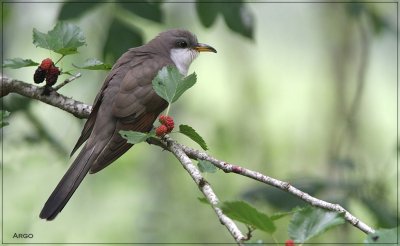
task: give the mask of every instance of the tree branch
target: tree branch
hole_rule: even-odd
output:
[[[338,204],[333,204],[316,198],[294,187],[287,182],[281,181],[252,170],[236,165],[231,164],[217,159],[202,151],[194,149],[178,143],[170,138],[166,135],[162,141],[156,138],[150,138],[146,141],[150,144],[158,146],[173,153],[185,169],[190,175],[213,208],[222,224],[227,228],[238,244],[241,244],[246,238],[231,219],[225,215],[218,206],[219,200],[213,191],[210,185],[202,176],[200,172],[190,159],[199,159],[208,161],[220,169],[227,173],[233,173],[241,175],[278,188],[299,198],[313,206],[336,212],[343,213],[346,221],[367,234],[374,233],[375,230],[350,213]],[[79,118],[87,118],[91,110],[91,106],[64,96],[53,90],[49,96],[45,96],[41,95],[43,88],[20,81],[1,76],[1,84],[0,97],[3,97],[10,93],[16,93],[26,97],[38,100],[61,109],[74,115]]]
[[[239,245],[246,239],[235,223],[228,217],[226,216],[218,206],[219,202],[218,198],[212,189],[211,185],[202,177],[201,173],[184,151],[181,145],[176,142],[167,135],[163,138],[165,140],[164,144],[165,144],[166,149],[173,153],[185,169],[190,175],[200,190],[204,195],[208,201],[211,205],[220,221],[228,230],[235,240]]]
[[[50,105],[54,106],[74,115],[79,118],[87,118],[91,111],[91,106],[87,105],[83,103],[64,96],[53,90],[51,92],[49,96],[42,95],[43,87],[40,87],[17,80],[2,76],[0,79],[0,97],[4,97],[10,93],[15,93],[29,98],[38,100]]]
[[[376,232],[370,227],[357,218],[342,207],[338,204],[334,204],[315,198],[304,192],[294,187],[287,182],[281,181],[252,170],[248,169],[219,160],[213,157],[202,151],[193,149],[184,145],[178,144],[183,150],[187,155],[194,159],[198,159],[205,160],[210,162],[222,170],[227,173],[234,173],[251,178],[258,181],[275,187],[292,194],[313,206],[322,208],[328,210],[346,214],[344,219],[354,226],[362,231],[367,234]]]
[[[301,199],[310,205],[331,211],[339,212],[340,213],[344,213],[345,220],[354,226],[362,231],[367,234],[373,233],[376,231],[370,227],[338,204],[334,204],[321,200],[310,195],[298,189],[286,182],[272,178],[261,173],[236,165],[231,164],[217,159],[207,154],[206,152],[194,149],[184,145],[177,143],[175,143],[186,155],[192,159],[199,159],[208,161],[215,165],[218,168],[222,170],[226,173],[235,173],[240,175],[245,176],[258,181],[275,187],[291,194]],[[159,146],[166,150],[171,151],[162,141],[158,141],[154,138],[147,141],[151,144]]]

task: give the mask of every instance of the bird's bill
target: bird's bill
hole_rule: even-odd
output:
[[[201,52],[212,52],[217,53],[216,49],[215,49],[212,47],[206,44],[198,43],[194,48],[196,51]]]

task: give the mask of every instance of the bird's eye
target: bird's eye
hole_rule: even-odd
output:
[[[186,41],[180,40],[181,41],[177,41],[177,43],[176,43],[178,47],[182,48],[186,48],[188,46]]]

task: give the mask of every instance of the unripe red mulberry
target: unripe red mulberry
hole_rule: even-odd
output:
[[[171,132],[173,130],[174,126],[174,121],[172,117],[167,117],[167,118],[164,124],[168,129],[168,132]]]
[[[54,64],[52,60],[49,58],[47,58],[43,60],[40,66],[41,69],[46,70],[50,69]]]
[[[165,135],[167,133],[168,129],[165,125],[159,125],[161,126],[157,127],[155,133],[156,131],[156,136],[161,137]]]
[[[285,241],[285,246],[295,246],[295,244],[293,240],[290,239]]]
[[[159,117],[159,121],[161,124],[166,126],[168,130],[168,133],[172,131],[174,127],[174,121],[172,117],[164,115],[162,115]]]
[[[160,115],[159,118],[159,122],[162,124],[164,124],[165,121],[167,116],[165,115]]]

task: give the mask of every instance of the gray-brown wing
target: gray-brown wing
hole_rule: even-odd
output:
[[[94,173],[101,170],[128,150],[132,145],[127,143],[119,134],[119,130],[130,130],[143,132],[147,132],[151,130],[154,122],[159,114],[166,108],[167,102],[158,96],[153,89],[152,84],[153,79],[161,68],[166,65],[171,65],[171,60],[161,58],[159,59],[143,59],[140,64],[134,64],[129,69],[122,81],[112,103],[112,115],[116,121],[115,128],[107,143],[92,165],[90,172]]]
[[[94,101],[91,112],[83,128],[80,136],[76,144],[71,152],[70,156],[72,156],[76,151],[90,136],[97,118],[98,111],[101,104],[102,104],[104,92],[108,86],[111,80],[114,84],[119,81],[122,81],[126,74],[129,68],[129,64],[134,60],[134,52],[128,51],[115,63],[112,69],[106,78],[101,88]],[[137,61],[139,63],[142,61],[138,58]]]

